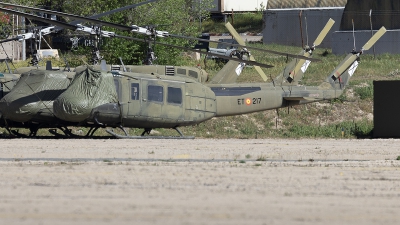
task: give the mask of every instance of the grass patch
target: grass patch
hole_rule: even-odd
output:
[[[354,90],[359,96],[361,100],[368,99],[373,99],[373,93],[374,95],[373,88],[373,84],[371,80],[367,82],[367,83],[360,87],[355,87]]]
[[[263,155],[261,155],[255,160],[258,161],[266,161],[267,159],[267,157]]]

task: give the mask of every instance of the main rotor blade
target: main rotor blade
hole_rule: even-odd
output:
[[[85,17],[78,16],[71,14],[42,9],[37,8],[18,5],[8,3],[0,2],[0,5],[11,6],[35,11],[44,12],[60,16],[64,16],[92,23],[115,28],[120,30],[131,31],[132,27],[98,20]],[[291,54],[270,50],[261,49],[247,46],[246,48],[271,53],[284,56],[289,57],[304,59],[312,61],[321,61],[319,60],[310,58],[298,55]],[[227,43],[191,37],[188,37],[179,35],[169,34],[169,36],[174,37],[194,40],[207,42],[218,43],[225,45],[227,45]],[[242,48],[245,46],[234,44],[228,44],[231,46],[242,47]],[[15,14],[21,15],[19,11],[9,10]],[[37,20],[49,23],[49,21],[45,21],[37,19]],[[77,27],[73,28],[70,27],[66,29],[74,29]],[[60,26],[65,28],[65,25],[60,25]],[[54,22],[51,23],[58,25]],[[23,15],[29,15],[28,13]],[[35,18],[40,18],[39,16]],[[50,21],[55,21],[54,19]]]
[[[362,48],[362,50],[369,50],[383,35],[386,31],[386,29],[383,25],[371,38]]]
[[[0,43],[5,43],[11,41],[19,40],[19,38],[17,37],[14,38],[2,40],[1,39]]]
[[[169,36],[173,37],[200,41],[214,43],[220,43],[218,44],[233,46],[245,48],[255,50],[271,53],[288,57],[290,57],[308,60],[316,62],[322,60],[316,59],[314,59],[306,57],[300,55],[296,55],[287,53],[278,52],[278,51],[262,49],[248,46],[244,46],[239,44],[234,44],[223,42],[210,40],[197,38],[193,37],[184,36],[172,34],[169,34]]]
[[[229,22],[225,24],[225,25],[228,30],[232,35],[238,43],[245,46],[245,42],[244,41],[236,31],[232,25]],[[254,69],[257,71],[264,81],[265,83],[268,79],[268,78],[265,74],[260,67],[256,66],[254,66]],[[252,54],[250,57],[250,59],[251,61],[255,61],[255,59]]]
[[[28,18],[36,20],[47,23],[49,23],[62,27],[66,29],[76,30],[78,28],[74,25],[73,25],[59,21],[47,19],[42,17],[36,16],[30,14],[24,13],[17,11],[0,7],[0,11],[6,12],[12,14],[19,15]]]
[[[105,16],[122,11],[140,6],[146,4],[157,1],[159,0],[148,0],[143,2],[137,3],[119,8],[102,13],[87,17],[88,18],[93,19],[97,19],[101,17]],[[38,10],[46,10],[44,9],[36,8],[13,4],[10,3],[0,2],[1,5],[7,6],[11,6],[25,9]],[[81,21],[73,21],[71,24],[75,25],[79,23]],[[57,11],[52,11],[55,12]]]
[[[12,4],[8,3],[0,2],[0,5],[9,6],[15,7],[23,9],[28,9],[33,11],[44,12],[49,14],[53,14],[59,16],[63,16],[75,19],[80,20],[91,23],[115,28],[120,30],[131,31],[133,27],[123,25],[115,24],[116,23],[107,22],[95,19],[91,19],[86,17],[79,16],[71,14],[54,11],[31,7],[24,6]]]
[[[231,57],[213,53],[208,52],[204,52],[202,51],[184,47],[173,45],[166,43],[161,42],[157,42],[157,44],[158,44],[179,49],[187,51],[191,51],[209,55],[216,56],[220,58],[222,58],[239,62],[245,63],[251,65],[255,65],[266,68],[270,68],[274,66],[270,65],[269,65],[251,61],[243,60],[236,58]],[[115,37],[123,38],[129,40],[133,40],[143,42],[151,42],[151,40],[147,40],[131,37],[119,35],[115,35]]]
[[[115,13],[129,9],[133,8],[146,4],[157,1],[159,0],[148,0],[143,2],[142,2],[126,6],[116,9],[106,12],[95,15],[88,17],[89,18],[93,19],[97,19],[101,17]]]
[[[315,46],[319,46],[322,42],[325,37],[330,30],[334,24],[335,22],[334,20],[330,18],[325,26],[316,39],[313,44]]]

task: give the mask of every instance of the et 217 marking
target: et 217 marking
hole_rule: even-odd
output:
[[[261,104],[261,99],[263,98],[240,98],[242,99],[237,99],[238,106],[239,105],[248,105]]]

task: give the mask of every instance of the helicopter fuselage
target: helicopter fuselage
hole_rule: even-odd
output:
[[[119,101],[118,103],[110,103],[101,105],[93,109],[88,121],[109,126],[116,126],[120,124],[126,127],[147,128],[171,128],[196,124],[212,118],[216,115],[216,100],[214,92],[208,87],[189,78],[140,74],[124,73],[119,75],[114,75],[114,81]]]

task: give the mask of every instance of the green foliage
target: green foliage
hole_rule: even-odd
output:
[[[400,160],[400,156],[399,155],[396,159],[396,160]]]
[[[373,124],[371,121],[363,120],[357,122],[351,121],[347,121],[339,123],[322,126],[308,125],[297,123],[292,125],[288,130],[283,132],[283,137],[296,138],[302,137],[317,138],[326,137],[335,138],[339,138],[364,137],[369,137],[373,128]]]
[[[251,31],[253,33],[258,33],[262,32],[263,26],[263,20],[261,11],[254,13],[240,13],[234,14],[229,17],[227,21],[231,23],[239,33],[247,32]],[[226,33],[228,32],[224,25],[225,21],[216,19],[209,19],[204,21],[202,25],[203,29],[203,32],[216,33]]]
[[[337,98],[336,99],[332,99],[331,98],[330,103],[342,103],[346,101],[347,101],[347,94],[346,96],[347,89],[345,89],[343,93]]]
[[[367,84],[361,87],[355,87],[354,90],[359,96],[361,100],[366,99],[372,99],[373,97],[374,92],[373,91],[373,84],[371,80],[367,82]]]
[[[101,20],[128,26],[134,25],[155,27],[156,30],[162,30],[174,34],[190,36],[196,36],[200,33],[201,29],[198,22],[196,22],[197,18],[207,19],[210,15],[207,9],[212,8],[212,0],[193,1],[187,0],[164,0],[142,5],[133,9],[129,9],[99,18]],[[59,0],[54,1],[40,0],[34,5],[44,5],[54,10],[60,10],[63,12],[81,16],[91,16],[136,3],[143,2],[143,0],[111,0],[107,1],[95,0],[80,1],[80,0],[63,1]],[[119,38],[104,38],[100,47],[102,55],[107,62],[113,64],[120,63],[119,58],[121,56],[125,64],[141,64],[146,55],[148,48],[146,43],[127,40]],[[157,38],[153,47],[157,57],[158,57],[157,64],[163,64],[176,65],[182,58],[180,50],[156,44],[158,40],[170,44],[184,46],[189,46],[191,43],[184,39],[172,38]],[[128,34],[122,31],[107,27],[102,27],[103,30],[111,31],[124,36],[132,36],[137,38],[144,39],[144,35],[134,34]],[[83,48],[75,52],[75,55],[83,55],[90,62],[90,50]],[[71,22],[71,18],[62,18],[67,22]],[[72,31],[65,31],[66,35]],[[23,4],[24,0],[18,3]],[[83,24],[89,26],[91,24]]]

